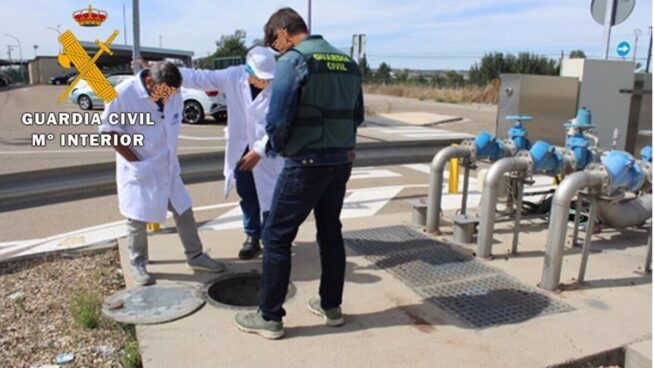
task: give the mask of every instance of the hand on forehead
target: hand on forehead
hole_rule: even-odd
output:
[[[164,83],[160,83],[154,85],[150,91],[150,96],[152,100],[157,101],[162,100],[164,101],[168,99],[177,92],[177,88],[168,85]]]

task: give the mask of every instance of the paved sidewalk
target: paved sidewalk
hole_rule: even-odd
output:
[[[285,320],[286,336],[280,341],[270,341],[237,331],[233,324],[234,310],[221,309],[208,305],[189,317],[167,324],[136,327],[146,367],[259,367],[263,366],[312,367],[540,367],[575,359],[651,338],[651,276],[643,277],[634,273],[644,260],[646,234],[640,230],[629,231],[621,235],[603,234],[594,246],[602,253],[591,253],[587,277],[588,285],[583,289],[548,295],[556,300],[571,305],[575,311],[535,317],[522,322],[481,329],[473,329],[419,297],[403,283],[349,249],[344,308],[347,324],[340,328],[329,328],[307,310],[306,301],[317,292],[319,271],[314,224],[310,222],[301,228],[294,251],[292,280],[297,288],[297,294],[285,304],[288,314]],[[501,257],[485,263],[517,278],[533,288],[540,278],[545,223],[535,220],[525,225],[521,240],[521,256],[506,260]],[[151,237],[150,252],[154,264],[149,267],[160,283],[186,282],[198,285],[214,276],[205,274],[192,275],[183,262],[182,249],[176,233]],[[260,260],[240,261],[235,259],[243,237],[239,229],[218,232],[202,232],[201,236],[211,255],[228,262],[230,272],[260,270]],[[345,231],[402,224],[410,215],[405,213],[344,221]],[[578,250],[572,250],[565,256],[563,281],[576,274],[580,257]],[[510,226],[501,225],[495,236],[503,242],[495,245],[494,254],[500,254],[510,248]],[[121,255],[125,264],[125,241],[120,241]],[[128,277],[128,286],[134,285]]]

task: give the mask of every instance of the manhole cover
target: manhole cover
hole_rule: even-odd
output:
[[[230,274],[221,276],[205,283],[202,293],[203,298],[211,305],[222,308],[245,309],[250,309],[258,307],[259,303],[259,295],[261,283],[261,274],[257,273],[242,273],[238,274]],[[295,286],[290,282],[287,295],[287,300],[295,294]]]
[[[204,300],[199,296],[196,288],[185,285],[156,285],[122,290],[112,295],[105,300],[102,308],[103,314],[121,323],[138,324],[152,324],[168,322],[184,317],[194,312],[204,304]]]

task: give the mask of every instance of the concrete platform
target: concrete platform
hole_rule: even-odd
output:
[[[167,324],[136,327],[145,367],[259,367],[264,366],[311,367],[544,367],[580,358],[651,338],[652,312],[651,276],[634,273],[644,262],[647,235],[645,230],[631,230],[621,234],[609,233],[598,235],[588,265],[587,284],[578,289],[547,295],[574,307],[574,311],[535,317],[522,322],[478,329],[468,327],[430,302],[424,301],[402,282],[349,249],[343,310],[346,314],[346,325],[339,328],[324,327],[319,319],[306,309],[306,301],[317,293],[319,273],[318,249],[314,242],[315,228],[311,221],[301,228],[294,249],[292,280],[298,292],[285,306],[288,314],[285,320],[286,337],[278,341],[269,341],[257,336],[239,332],[233,325],[234,310],[221,309],[208,305],[189,317]],[[525,221],[518,257],[498,257],[485,263],[515,277],[528,286],[535,287],[540,278],[545,240],[545,224],[542,220]],[[181,245],[176,234],[150,236],[150,253],[153,264],[149,267],[160,283],[181,282],[199,285],[215,276],[206,274],[192,274],[184,264]],[[200,232],[206,246],[212,256],[228,262],[230,272],[260,270],[260,260],[242,261],[234,259],[244,237],[239,230]],[[411,218],[409,212],[344,220],[344,231],[403,224]],[[510,249],[511,226],[505,223],[497,226],[494,254],[501,255]],[[567,249],[563,268],[563,280],[568,281],[577,274],[580,257],[578,249]],[[126,260],[126,242],[120,241],[122,263]],[[128,274],[127,286],[134,285]]]

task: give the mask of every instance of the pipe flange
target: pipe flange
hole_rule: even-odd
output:
[[[532,177],[534,173],[534,165],[533,158],[531,154],[528,150],[521,150],[516,153],[515,153],[514,157],[521,159],[524,159],[527,163],[527,169],[525,172],[525,176],[528,177]]]
[[[563,156],[564,160],[564,164],[563,173],[565,175],[567,175],[575,171],[576,171],[577,163],[577,159],[573,151],[563,148],[558,152],[561,152]]]
[[[518,149],[513,140],[509,139],[505,139],[502,141],[505,147],[505,157],[510,157],[515,155],[518,151]]]
[[[475,143],[473,139],[465,139],[459,144],[463,147],[467,147],[470,151],[470,161],[472,162],[476,162],[477,160],[477,151]]]
[[[602,164],[598,163],[590,163],[586,168],[586,170],[591,171],[596,171],[600,173],[601,178],[602,182],[601,189],[601,193],[609,195],[611,191],[611,179],[609,174],[606,168]]]

